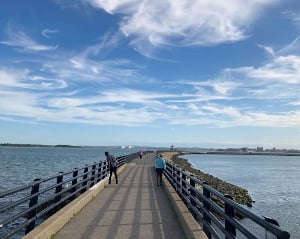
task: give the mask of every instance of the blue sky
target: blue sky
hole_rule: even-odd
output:
[[[111,145],[190,146],[208,147],[255,146],[286,148],[300,148],[300,4],[298,0],[234,0],[220,1],[208,0],[152,1],[134,0],[29,0],[25,1],[2,0],[0,12],[0,142],[86,145]]]

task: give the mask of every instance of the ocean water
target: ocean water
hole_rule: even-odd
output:
[[[223,180],[247,189],[252,198],[255,202],[253,206],[250,210],[259,215],[275,219],[279,222],[281,228],[289,232],[292,239],[300,239],[300,156],[269,156],[247,155],[229,155],[197,154],[183,155],[182,157],[186,159],[197,169],[215,176]]]
[[[77,167],[80,168],[106,159],[103,152],[108,151],[116,156],[127,155],[138,151],[138,149],[124,149],[117,147],[93,147],[71,148],[45,147],[0,147],[0,191],[2,191],[32,182],[36,178],[46,178],[57,174],[60,172],[65,172],[70,171]]]

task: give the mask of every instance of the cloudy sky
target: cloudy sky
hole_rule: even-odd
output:
[[[0,143],[26,143],[88,145],[110,145],[191,146],[207,147],[252,146],[300,148],[300,4],[298,0],[229,0],[225,1],[209,0],[59,0],[27,1],[2,0],[0,13]]]

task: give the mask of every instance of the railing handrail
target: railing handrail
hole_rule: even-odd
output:
[[[171,161],[167,161],[167,165],[164,174],[181,197],[196,219],[202,223],[205,231],[209,238],[221,238],[225,235],[226,238],[236,238],[236,229],[247,238],[258,238],[257,236],[242,224],[237,219],[234,215],[237,213],[242,216],[249,219],[257,225],[276,236],[279,239],[286,239],[290,238],[290,234],[279,227],[267,221],[263,218],[247,209],[235,202],[227,195],[225,195],[195,176],[191,173],[182,169]],[[222,237],[218,234],[221,234],[215,229],[217,228],[222,233]],[[202,193],[199,189],[199,185],[202,189]],[[218,214],[220,218],[214,215]],[[215,200],[212,200],[212,195]],[[215,201],[219,201],[219,204]]]
[[[4,216],[0,220],[0,238],[9,238],[19,231],[24,230],[26,234],[35,227],[36,220],[44,217],[48,217],[92,186],[108,176],[109,170],[107,160],[103,160],[80,168],[75,168],[67,172],[59,172],[58,174],[42,179],[36,179],[32,182],[0,193],[0,200],[12,198],[15,200],[7,200],[5,205],[0,208],[0,215]],[[122,166],[125,162],[126,156],[117,156],[118,167]],[[10,225],[18,219],[18,226],[12,226]],[[28,202],[29,206],[27,208],[23,205]],[[3,232],[5,228],[8,232]],[[9,230],[7,226],[11,227]],[[31,194],[29,191],[31,188]],[[21,207],[21,209],[16,208]]]

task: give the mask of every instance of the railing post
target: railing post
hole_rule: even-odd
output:
[[[190,178],[190,196],[191,194],[190,200],[192,207],[196,207],[196,203],[194,199],[196,197],[196,193],[194,189],[195,187],[195,182],[193,178],[194,177],[191,173]],[[194,216],[197,214],[194,212],[194,208],[191,208]]]
[[[185,190],[187,189],[186,182],[186,178],[185,171],[183,168],[182,172],[183,170],[182,175],[182,179],[181,183],[182,187],[181,191],[183,196],[184,196],[183,199],[186,204],[185,198],[187,194]]]
[[[38,201],[38,195],[40,183],[40,179],[36,179],[33,181],[34,183],[31,189],[31,196],[37,194],[37,195],[31,198],[29,202],[29,208],[33,207],[33,206],[37,205]],[[30,231],[34,229],[35,225],[35,219],[32,218],[36,217],[37,210],[36,208],[32,210],[28,213],[28,220],[32,220],[28,226],[26,227],[25,234],[29,233]]]
[[[87,165],[84,169],[83,177],[82,182],[83,180],[81,193],[84,193],[87,189],[87,180],[86,180],[88,176],[88,167]]]
[[[57,176],[57,182],[56,182],[57,184],[56,188],[55,193],[57,196],[55,196],[54,201],[54,203],[58,203],[61,199],[62,195],[60,194],[59,194],[62,190],[62,185],[58,185],[59,184],[63,182],[63,172],[60,172],[60,175]],[[59,209],[59,207],[56,208]],[[57,195],[58,194],[60,195]]]
[[[102,167],[101,169],[102,165],[102,161],[100,161],[98,165],[98,169],[97,180],[97,184],[102,178],[103,180],[102,175]]]
[[[172,168],[172,175],[173,187],[177,188],[176,187],[176,167],[173,163]]]
[[[122,157],[122,161],[120,162],[122,162],[121,166],[125,164],[126,156],[127,155],[123,155]],[[146,155],[146,154],[145,153],[145,155]]]
[[[210,205],[205,200],[203,203],[204,208],[203,213],[203,229],[209,239],[213,238],[212,237],[211,234],[209,230],[209,228],[211,224],[211,220],[207,214],[210,212]],[[211,199],[211,195],[209,190],[205,187],[203,187],[203,194],[206,199],[210,201]],[[205,182],[203,183],[207,185],[207,183]]]
[[[78,168],[75,168],[73,172],[72,188],[71,191],[72,194],[76,192],[77,184]],[[73,195],[72,198],[72,200],[76,198],[76,195]]]
[[[117,168],[119,168],[121,165],[120,161],[120,157],[116,157],[117,164]]]
[[[180,180],[181,182],[180,177],[180,168],[176,167],[176,191],[180,193],[181,185],[181,183]]]
[[[105,177],[109,175],[107,174],[111,173],[109,172],[110,170],[109,169],[109,165],[107,160],[103,163],[105,164],[105,168],[104,173],[105,171]]]
[[[92,169],[91,184],[91,188],[95,183],[95,175],[96,167],[96,163],[94,163],[93,167],[92,165]]]
[[[236,236],[236,229],[229,221],[225,219],[225,230],[235,236]],[[234,217],[234,210],[229,204],[225,202],[225,214],[231,218],[233,219]],[[233,198],[229,195],[224,195],[225,197],[230,199],[231,201],[232,199]],[[228,238],[227,236],[226,239]]]

